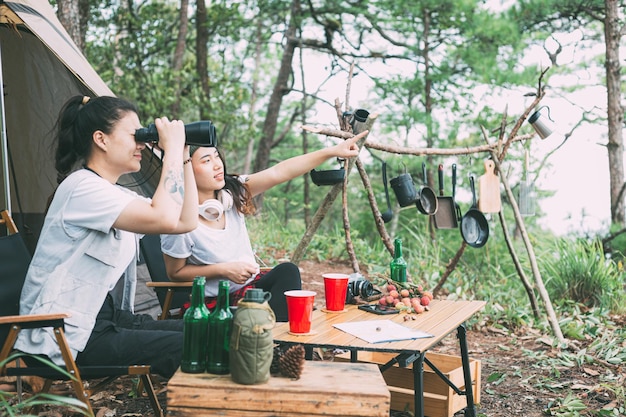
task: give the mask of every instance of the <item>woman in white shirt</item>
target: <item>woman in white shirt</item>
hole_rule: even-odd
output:
[[[267,273],[259,274],[259,266],[255,260],[243,216],[254,213],[252,198],[276,185],[283,183],[307,172],[333,157],[348,158],[357,156],[359,151],[356,142],[368,132],[363,133],[334,146],[288,159],[262,171],[245,176],[233,175],[227,172],[225,162],[217,148],[211,147],[192,148],[191,159],[198,190],[200,216],[198,228],[191,232],[178,235],[161,235],[161,243],[168,275],[173,281],[191,281],[196,276],[206,276],[206,295],[210,306],[215,296],[219,280],[230,280],[231,302],[234,306],[248,287],[254,286],[270,292],[272,296],[269,302],[278,321],[287,321],[287,311],[284,291],[301,288],[300,270],[292,263],[279,264]]]
[[[182,121],[169,121],[166,117],[155,119],[159,140],[158,145],[164,152],[161,179],[151,200],[115,184],[123,174],[139,171],[145,143],[135,142],[135,130],[141,127],[135,105],[119,98],[75,96],[66,103],[59,116],[55,165],[59,175],[60,183],[51,202],[23,288],[20,301],[20,314],[70,313],[65,329],[70,347],[78,365],[151,365],[153,372],[170,377],[179,365],[182,352],[182,320],[158,321],[147,315],[135,315],[133,311],[139,238],[148,233],[178,233],[192,231],[197,225],[197,193]],[[47,328],[21,331],[16,348],[28,353],[45,355],[58,364],[63,363],[54,335]]]

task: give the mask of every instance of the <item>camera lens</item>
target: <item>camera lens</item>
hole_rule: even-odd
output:
[[[355,303],[355,297],[359,297],[364,300],[374,295],[375,291],[373,286],[371,282],[364,278],[355,278],[357,279],[350,280],[348,284],[348,289],[346,295],[346,303]]]
[[[362,298],[365,299],[369,298],[372,295],[373,291],[373,287],[372,285],[369,281],[365,280],[360,280],[358,283],[358,290],[357,294]]]

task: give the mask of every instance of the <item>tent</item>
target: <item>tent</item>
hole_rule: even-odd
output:
[[[57,18],[53,9],[47,0],[15,0],[0,3],[0,117],[1,121],[0,152],[0,209],[5,208],[10,210],[30,249],[34,249],[42,224],[47,201],[57,184],[52,139],[54,125],[60,109],[69,97],[79,94],[92,96],[114,95],[83,56]]]

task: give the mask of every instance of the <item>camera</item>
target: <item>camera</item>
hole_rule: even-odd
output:
[[[367,300],[371,297],[375,295],[380,294],[380,291],[376,290],[373,286],[371,282],[359,274],[351,274],[348,282],[348,286],[346,294],[346,303],[352,304],[356,304],[356,297],[362,298],[360,300]]]
[[[211,121],[205,120],[186,124],[184,125],[186,138],[185,143],[188,145],[193,145],[205,147],[217,147],[217,142],[216,131],[215,127]],[[135,133],[135,140],[138,142],[148,142],[155,143],[159,140],[157,130],[155,124],[151,124],[147,127],[137,129]]]

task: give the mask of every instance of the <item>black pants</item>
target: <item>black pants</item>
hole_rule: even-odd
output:
[[[180,365],[182,353],[183,335],[183,320],[155,320],[150,315],[144,314],[136,315],[128,311],[115,309],[111,297],[107,297],[97,317],[95,326],[84,350],[78,354],[76,361],[78,365],[150,365],[153,372],[167,378],[172,376]]]
[[[297,290],[301,289],[301,278],[299,269],[294,263],[281,263],[265,274],[254,285],[255,287],[271,293],[271,297],[269,304],[276,316],[277,322],[288,322],[286,298],[284,292],[290,290]]]

